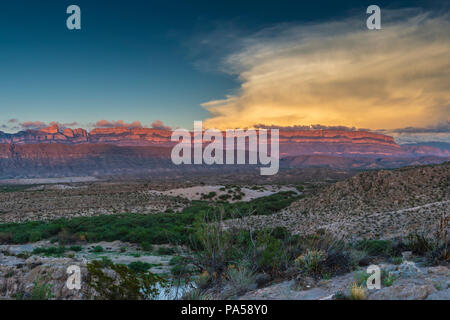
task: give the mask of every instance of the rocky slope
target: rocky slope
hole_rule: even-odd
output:
[[[268,226],[283,226],[295,233],[304,234],[313,233],[320,229],[324,229],[340,237],[349,239],[370,238],[390,238],[406,236],[411,233],[421,233],[431,236],[439,229],[440,220],[443,215],[448,217],[450,210],[450,162],[439,165],[416,167],[410,167],[394,170],[383,170],[360,173],[347,180],[339,182],[325,188],[313,196],[295,202],[287,210],[271,216],[257,216],[246,219],[244,224],[257,228]]]

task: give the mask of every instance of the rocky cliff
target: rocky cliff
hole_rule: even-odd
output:
[[[57,125],[45,129],[21,131],[15,134],[0,133],[0,178],[45,177],[100,175],[141,174],[149,172],[163,174],[166,170],[188,172],[202,170],[202,166],[174,166],[170,159],[171,148],[175,143],[171,141],[172,131],[146,128],[129,129],[125,128],[109,128],[95,129],[89,132],[83,129],[60,129]],[[439,163],[450,159],[449,150],[426,146],[398,146],[392,137],[380,134],[364,131],[322,130],[280,131],[280,168],[325,167],[335,169],[361,169],[392,168],[411,165]],[[245,170],[251,170],[252,166],[245,166]],[[225,170],[235,170],[226,166]],[[244,170],[240,166],[237,170]]]
[[[280,131],[280,153],[282,157],[304,155],[322,155],[384,157],[389,156],[404,157],[425,156],[429,155],[443,157],[450,157],[450,151],[428,146],[399,146],[392,137],[381,134],[365,131],[325,130],[297,130],[295,131]],[[162,146],[167,147],[175,145],[170,139],[172,131],[149,128],[99,128],[88,132],[83,129],[60,129],[57,125],[43,129],[22,131],[15,134],[7,134],[0,131],[0,144],[13,144],[18,145],[27,144],[54,143],[70,145],[87,144],[110,144],[120,146]]]

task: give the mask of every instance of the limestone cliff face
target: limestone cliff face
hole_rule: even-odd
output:
[[[365,131],[325,130],[298,130],[294,131],[280,131],[280,155],[283,157],[305,155],[361,156],[372,157],[406,157],[429,156],[450,157],[450,151],[427,146],[404,147],[397,145],[392,137],[381,134]],[[170,141],[172,131],[149,128],[99,128],[88,132],[83,129],[61,129],[56,125],[45,129],[21,131],[15,134],[7,134],[0,131],[0,144],[10,144],[21,145],[46,143],[47,144],[63,144],[67,145],[90,144],[110,144],[118,146],[148,146],[171,147],[176,143]]]

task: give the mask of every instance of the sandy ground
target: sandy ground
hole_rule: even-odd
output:
[[[163,191],[150,190],[150,193],[156,195],[162,195],[186,198],[190,200],[202,200],[202,195],[206,195],[212,192],[216,192],[217,196],[212,200],[216,200],[218,196],[228,194],[229,187],[223,191],[220,189],[226,186],[218,185],[216,186],[197,186],[185,188],[180,188]],[[291,191],[298,192],[295,187],[277,186],[264,186],[264,189],[260,189],[256,190],[244,187],[240,188],[240,192],[244,193],[241,200],[234,200],[228,199],[227,202],[244,201],[249,201],[253,199],[267,196],[283,191]],[[230,189],[234,190],[233,188]]]

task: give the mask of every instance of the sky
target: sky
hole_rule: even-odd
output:
[[[52,0],[42,1],[4,0],[0,4],[0,130],[10,132],[58,123],[63,126],[84,128],[126,126],[130,127],[191,128],[194,120],[204,120],[206,126],[222,129],[252,126],[258,124],[282,126],[306,125],[343,126],[371,129],[397,136],[418,137],[417,139],[449,142],[450,70],[450,25],[448,1],[226,1],[116,1]],[[381,8],[382,30],[366,29],[366,7],[375,3]],[[81,30],[68,30],[66,26],[66,8],[73,3],[81,8]]]

